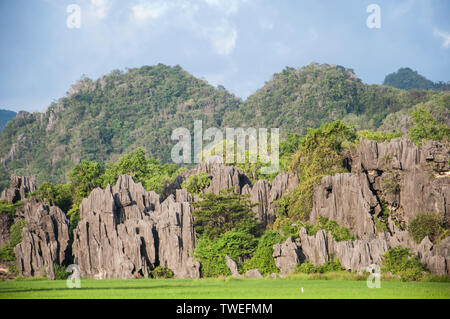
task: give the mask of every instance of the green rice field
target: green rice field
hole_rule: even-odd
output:
[[[381,281],[381,288],[368,288],[365,280],[305,280],[301,278],[274,278],[254,279],[224,278],[207,278],[205,279],[134,279],[130,280],[112,279],[99,280],[87,279],[81,279],[81,288],[67,288],[66,281],[62,280],[17,280],[0,282],[0,299],[28,298],[32,299],[99,298],[143,298],[150,299],[154,298],[163,299],[230,299],[237,298],[248,299],[252,298],[271,299],[284,298],[288,299],[335,298],[369,299],[376,298],[415,298],[450,299],[450,282],[417,282]]]

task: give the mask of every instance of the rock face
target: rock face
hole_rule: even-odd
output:
[[[420,244],[418,248],[418,255],[422,263],[426,264],[428,269],[433,273],[440,275],[450,275],[450,237],[445,238],[441,243],[437,245],[433,245],[429,238],[425,237]]]
[[[327,239],[327,235],[323,230],[319,230],[316,234],[316,236],[308,236],[305,228],[302,228],[299,233],[299,244],[302,253],[306,259],[315,265],[321,265],[325,263],[329,258],[328,254]]]
[[[337,242],[323,230],[318,231],[315,236],[308,236],[305,228],[302,228],[299,233],[299,237],[296,243],[298,248],[305,257],[305,259],[317,266],[322,265],[329,260],[331,255],[338,259],[344,269],[350,270],[363,271],[370,265],[379,261],[382,254],[390,248],[384,238],[380,237],[368,240],[345,241]]]
[[[230,271],[233,277],[237,277],[239,278],[244,277],[239,273],[237,263],[228,256],[225,256],[226,262],[226,264]]]
[[[385,253],[390,248],[384,238],[377,238],[369,240],[361,240],[351,241],[337,242],[329,236],[328,241],[328,252],[337,258],[338,258],[343,268],[347,270],[351,270],[362,271],[366,270],[369,265],[380,262],[381,260],[381,255]]]
[[[313,263],[322,264],[327,258],[326,252],[334,254],[347,269],[363,269],[368,263],[377,261],[382,253],[392,247],[399,246],[408,248],[415,252],[420,250],[406,230],[401,230],[396,226],[399,222],[408,224],[419,212],[439,213],[447,225],[450,221],[450,176],[449,171],[450,143],[427,142],[420,148],[407,138],[398,138],[384,143],[361,139],[359,148],[347,159],[352,172],[323,177],[322,182],[314,186],[311,221],[315,223],[320,215],[335,221],[340,225],[348,228],[359,239],[353,242],[335,242],[331,239],[325,240],[324,235],[317,233],[316,238],[310,238],[304,234],[300,234],[302,250]],[[424,255],[423,260],[434,273],[442,273],[446,271],[446,249],[435,250]],[[389,215],[387,229],[383,234],[377,234],[374,219],[381,216],[387,208]]]
[[[390,215],[398,222],[410,222],[418,212],[439,212],[448,224],[450,220],[450,176],[449,171],[450,145],[436,142],[426,142],[421,149],[407,138],[398,138],[388,142],[381,143],[374,141],[361,139],[359,148],[349,160],[351,164],[351,172],[324,177],[320,183],[314,187],[313,204],[311,215],[311,221],[316,221],[319,215],[334,220],[339,224],[348,228],[360,239],[376,238],[373,217],[382,214],[382,200],[390,211]]]
[[[173,270],[176,277],[191,278],[197,278],[200,276],[199,269],[199,263],[194,261],[190,254],[194,250],[196,242],[192,215],[193,209],[189,202],[182,200],[188,197],[186,190],[178,190],[176,194],[176,202],[174,197],[170,196],[161,204],[160,209],[156,211],[156,228],[158,239],[158,248],[159,264]]]
[[[34,177],[30,177],[11,175],[10,180],[10,187],[2,191],[0,198],[0,200],[4,200],[10,203],[15,203],[26,198],[26,195],[36,190],[36,182]]]
[[[245,273],[245,277],[250,278],[261,278],[263,277],[259,270],[260,269],[251,269],[253,270],[249,270]]]
[[[336,241],[323,230],[318,231],[315,236],[309,236],[305,228],[301,228],[299,236],[295,243],[291,240],[284,250],[291,252],[291,256],[295,251],[300,258],[299,264],[306,260],[317,266],[322,265],[329,260],[331,256],[338,259],[344,269],[349,270],[355,270],[359,272],[366,270],[369,265],[380,262],[383,254],[392,247],[400,246],[398,242],[385,233],[381,234],[374,238],[351,241]],[[432,273],[443,275],[450,275],[450,237],[448,237],[439,244],[434,246],[426,236],[416,250],[420,259]],[[280,254],[280,244],[274,246],[274,257]],[[286,269],[285,273],[289,273],[293,270]],[[277,262],[277,267],[281,269]]]
[[[292,273],[297,264],[299,264],[303,262],[305,258],[301,251],[294,241],[289,237],[285,243],[275,244],[272,249],[274,250],[273,255],[277,268],[281,270],[281,275],[286,275]]]
[[[352,230],[352,232],[360,238],[374,237],[374,224],[372,214],[381,212],[381,208],[375,195],[370,191],[368,181],[364,174],[341,173],[334,176],[325,176],[322,180],[322,182],[314,187],[313,206],[311,217],[312,222],[317,222],[318,216],[322,216],[335,221],[339,224]]]
[[[253,208],[257,214],[258,218],[263,224],[265,226],[275,221],[276,216],[275,213],[275,206],[274,201],[279,200],[282,196],[284,194],[294,189],[298,186],[298,176],[293,173],[282,172],[273,179],[272,185],[265,180],[260,180],[255,183],[252,188],[248,190],[251,200],[256,203],[261,203]]]
[[[217,194],[221,191],[229,188],[233,189],[237,193],[242,193],[242,188],[246,185],[251,185],[249,178],[242,172],[234,166],[228,166],[224,164],[212,161],[208,161],[203,163],[199,164],[193,169],[186,173],[183,177],[186,178],[191,175],[197,174],[201,172],[205,173],[209,175],[211,180],[210,184],[208,188],[203,191],[206,193],[214,192],[213,193]]]
[[[403,221],[408,222],[412,220],[418,212],[440,212],[448,224],[450,221],[450,176],[449,171],[450,149],[450,143],[442,143],[431,141],[425,142],[421,149],[408,138],[397,138],[388,143],[386,142],[380,143],[373,141],[361,139],[359,149],[353,161],[352,173],[367,174],[373,191],[379,194],[383,193],[389,207]],[[396,189],[392,189],[396,183]]]
[[[140,183],[136,185],[130,176],[122,175],[114,187],[109,186],[105,189],[96,188],[80,206],[80,215],[81,219],[74,233],[73,253],[82,275],[91,278],[130,278],[148,276],[150,271],[158,265],[170,268],[174,273],[175,277],[187,277],[192,278],[199,277],[199,264],[193,260],[189,253],[195,248],[195,234],[193,229],[192,212],[190,204],[181,200],[187,198],[187,194],[180,190],[177,194],[177,198],[171,194],[164,202],[159,203],[159,195],[151,191],[146,191]]]
[[[13,224],[13,219],[11,215],[7,213],[0,213],[0,247],[2,247],[8,244],[9,243],[10,235],[10,228]]]
[[[33,214],[25,215],[26,225],[22,231],[22,242],[16,246],[14,250],[16,257],[18,273],[22,276],[45,276],[49,279],[55,279],[55,275],[54,264],[62,265],[65,260],[66,249],[68,245],[69,237],[69,224],[65,214],[59,208],[54,206],[50,207],[39,203],[33,200],[28,200],[25,204],[24,210],[28,212],[33,212]]]

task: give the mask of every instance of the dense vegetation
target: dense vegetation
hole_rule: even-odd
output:
[[[75,164],[83,160],[96,161],[103,164],[109,161],[116,161],[120,155],[125,154],[141,146],[147,153],[163,162],[169,162],[171,147],[176,143],[171,141],[172,130],[178,127],[186,127],[192,132],[194,120],[202,120],[205,128],[212,126],[220,127],[223,115],[226,110],[234,110],[241,101],[224,90],[217,89],[203,81],[193,77],[178,66],[171,67],[160,65],[129,69],[125,72],[115,71],[95,81],[85,77],[74,85],[67,96],[50,105],[46,112],[25,115],[8,123],[2,132],[0,140],[0,158],[6,157],[14,143],[18,145],[13,161],[8,156],[7,165],[9,173],[14,171],[22,176],[37,173],[40,181],[62,182],[66,181],[66,173]]]
[[[173,271],[166,267],[161,266],[157,266],[154,270],[151,271],[151,274],[152,278],[158,279],[159,278],[165,278],[163,279],[173,278],[174,276],[174,275]]]
[[[238,263],[238,267],[240,268],[243,261],[251,257],[253,254],[257,245],[257,239],[250,233],[243,231],[233,231],[235,230],[226,232],[211,240],[206,236],[200,236],[196,247],[194,251],[194,255],[201,263],[201,272],[203,277],[210,277],[225,276],[232,275],[226,264],[226,256],[230,257]]]
[[[66,214],[70,210],[73,204],[73,193],[74,189],[72,184],[54,184],[50,182],[44,182],[39,185],[37,190],[31,194],[37,199],[37,200],[48,205],[53,206],[57,206],[63,210]]]
[[[260,227],[254,218],[254,213],[252,209],[256,204],[251,202],[247,195],[240,195],[230,191],[227,192],[223,191],[219,194],[209,193],[202,195],[203,199],[192,204],[196,208],[194,212],[194,225],[197,234],[205,237],[211,240],[231,230],[244,232],[252,234],[257,234]]]
[[[8,176],[12,173],[23,175],[37,174],[38,180],[59,183],[68,181],[67,174],[74,165],[84,160],[97,162],[102,165],[115,161],[122,155],[141,147],[150,155],[163,163],[170,162],[170,151],[175,142],[170,139],[172,130],[177,127],[185,127],[192,132],[193,120],[203,120],[203,129],[210,127],[279,127],[283,138],[289,133],[304,135],[307,130],[339,119],[360,129],[394,131],[401,123],[393,119],[389,122],[387,118],[393,114],[408,118],[404,122],[410,123],[411,108],[420,103],[439,121],[449,121],[448,106],[449,94],[422,90],[407,91],[385,86],[364,84],[357,78],[352,70],[339,66],[312,64],[298,69],[288,68],[277,74],[260,89],[243,102],[222,88],[216,88],[192,76],[178,66],[170,67],[162,64],[113,72],[94,81],[84,77],[70,89],[68,94],[50,105],[44,113],[22,114],[7,124],[0,136],[0,158],[4,161],[6,169],[0,164],[0,190],[7,185]],[[441,108],[430,110],[429,102],[440,97]],[[281,167],[288,162],[281,157]]]
[[[412,140],[418,145],[421,145],[423,141],[430,140],[441,141],[445,141],[450,140],[450,126],[443,124],[438,124],[436,120],[433,118],[432,114],[420,106],[419,106],[417,110],[411,114],[414,124],[409,131],[408,137]]]
[[[22,206],[22,202],[20,201],[13,204],[14,203],[8,203],[7,201],[1,200],[0,201],[0,214],[1,214],[5,213],[10,215],[13,218],[17,217],[16,216],[16,210],[20,208]]]
[[[409,68],[400,68],[398,71],[390,74],[385,77],[383,84],[389,86],[395,87],[401,89],[407,90],[416,89],[422,89],[427,90],[431,89],[436,90],[450,90],[450,82],[446,83],[440,82],[435,83],[432,81],[421,75]]]
[[[23,219],[19,219],[11,226],[10,231],[10,239],[8,244],[0,248],[0,261],[15,261],[15,255],[14,250],[15,246],[22,242],[22,230],[26,225],[26,221]]]
[[[273,252],[273,245],[280,242],[284,239],[278,232],[269,230],[261,234],[262,230],[259,224],[255,220],[255,214],[252,209],[253,205],[246,196],[237,195],[232,192],[224,193],[217,195],[212,193],[202,194],[203,200],[192,204],[197,208],[194,212],[194,227],[199,238],[197,246],[194,251],[194,256],[201,262],[202,276],[209,277],[232,274],[226,264],[226,255],[237,263],[240,272],[252,269],[258,268],[262,274],[279,273],[272,256]]]
[[[339,261],[340,260],[335,260],[331,258],[322,265],[320,266],[316,266],[310,262],[306,261],[299,265],[298,264],[294,270],[294,273],[299,273],[312,274],[317,273],[338,272],[343,270],[343,269]]]
[[[268,230],[258,239],[258,244],[252,257],[246,261],[243,265],[244,270],[256,269],[260,270],[261,274],[265,275],[269,275],[273,273],[279,273],[279,269],[276,267],[273,256],[273,246],[283,241],[285,239],[276,231]]]
[[[429,113],[437,125],[445,125],[450,126],[450,94],[448,93],[440,93],[436,94],[427,101],[425,102],[413,105],[409,108],[401,110],[397,112],[389,114],[383,121],[379,129],[379,130],[389,132],[397,132],[407,134],[412,126],[415,124],[412,115],[415,112],[420,108]]]
[[[281,72],[276,74],[259,90],[248,98],[237,110],[226,113],[224,122],[232,126],[240,125],[247,127],[279,127],[284,134],[288,132],[305,134],[308,128],[316,128],[325,123],[341,119],[362,129],[375,129],[379,127],[385,117],[389,114],[428,100],[437,93],[417,90],[405,91],[390,87],[377,85],[366,85],[359,80],[352,70],[339,66],[321,65],[314,63],[298,69],[287,67]]]
[[[417,256],[413,255],[407,248],[395,247],[390,249],[383,254],[382,269],[384,271],[389,272],[400,277],[402,281],[416,281],[421,279],[425,274],[425,268],[420,262]]]
[[[442,216],[438,213],[430,214],[432,213],[420,213],[409,223],[408,228],[409,233],[414,240],[419,244],[427,235],[432,242],[437,243],[441,240],[450,235],[450,230],[445,228],[444,222]]]
[[[203,190],[209,186],[211,181],[209,177],[206,173],[202,172],[198,173],[200,174],[195,175],[191,175],[182,183],[182,187],[192,194],[197,194],[197,195],[201,194]]]
[[[329,220],[325,217],[319,216],[317,224],[313,225],[306,225],[306,230],[307,228],[308,235],[315,235],[318,230],[323,230],[327,233],[331,235],[336,241],[344,241],[355,240],[355,237],[351,233],[349,229],[338,225],[335,221]]]
[[[294,155],[290,164],[290,169],[296,171],[299,177],[299,185],[296,190],[284,196],[278,203],[279,208],[278,212],[279,222],[285,218],[292,220],[308,221],[310,212],[312,208],[313,185],[321,180],[323,176],[334,174],[347,171],[343,164],[343,153],[346,149],[346,145],[354,143],[356,139],[356,133],[348,126],[339,121],[328,124],[323,124],[319,129],[310,129],[304,139],[301,140],[298,150]]]
[[[114,185],[117,179],[120,175],[125,174],[132,176],[136,182],[141,182],[145,189],[154,191],[160,194],[163,194],[165,189],[181,171],[177,165],[173,164],[162,164],[155,158],[151,157],[147,157],[143,148],[139,148],[125,155],[116,162],[107,164],[104,174],[101,178],[103,188],[108,184]]]

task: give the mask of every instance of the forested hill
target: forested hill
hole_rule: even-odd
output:
[[[388,114],[428,100],[437,93],[420,90],[405,91],[385,86],[364,84],[355,74],[352,70],[340,66],[322,65],[314,63],[299,69],[287,67],[281,72],[276,74],[260,89],[243,103],[238,110],[228,112],[225,121],[227,123],[235,123],[262,126],[272,126],[279,127],[286,131],[305,134],[307,127],[317,127],[323,123],[341,119],[362,129],[377,129]]]
[[[210,126],[225,127],[253,126],[258,127],[281,127],[281,133],[292,132],[303,134],[308,127],[317,127],[323,123],[341,119],[360,128],[378,129],[387,115],[405,111],[405,117],[415,105],[431,101],[441,94],[450,94],[421,90],[407,91],[385,86],[364,84],[351,70],[340,66],[312,64],[299,69],[288,68],[277,74],[260,89],[243,102],[238,98],[221,87],[216,88],[186,72],[178,66],[172,67],[161,65],[129,69],[125,72],[115,71],[96,80],[84,78],[72,86],[66,96],[51,105],[44,113],[22,113],[6,125],[0,136],[0,188],[6,184],[9,174],[14,173],[22,175],[38,174],[38,180],[60,182],[64,180],[67,171],[73,164],[85,159],[103,163],[116,160],[120,155],[142,146],[148,154],[164,162],[169,161],[171,148],[175,144],[170,139],[171,131],[177,127],[185,127],[191,130],[195,119],[204,120],[204,129]]]
[[[443,82],[434,82],[421,75],[409,68],[400,68],[398,71],[387,75],[384,80],[383,84],[389,86],[407,90],[414,89],[434,90],[445,91],[450,91],[450,82],[445,83]]]
[[[16,112],[7,110],[0,110],[0,132],[1,132],[3,128],[6,124],[7,122],[11,120],[16,116]]]
[[[238,108],[240,100],[225,90],[217,89],[203,81],[192,76],[178,66],[172,67],[160,65],[130,69],[126,72],[115,71],[95,81],[88,78],[84,78],[71,87],[67,95],[52,105],[43,113],[25,114],[11,122],[5,127],[0,139],[0,159],[8,169],[8,173],[14,171],[20,174],[38,173],[39,180],[62,181],[68,168],[81,160],[94,160],[101,162],[117,159],[120,154],[128,152],[142,145],[153,156],[163,161],[169,161],[172,142],[170,138],[172,130],[177,127],[192,128],[194,119],[204,120],[205,125],[220,126],[224,111]]]

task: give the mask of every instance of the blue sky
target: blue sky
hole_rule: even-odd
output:
[[[275,73],[287,66],[300,67],[313,62],[337,64],[353,69],[365,83],[381,83],[385,75],[407,65],[433,81],[450,81],[450,0],[437,0],[363,1],[359,0],[327,1],[271,0],[134,0],[0,0],[0,64],[0,109],[43,111],[53,101],[65,95],[71,85],[84,74],[95,79],[113,70],[161,63],[180,66],[195,76],[204,78],[213,85],[222,84],[231,92],[244,99],[263,85]],[[381,7],[381,28],[368,28],[366,22],[368,15],[365,8],[373,2]],[[66,22],[69,15],[66,11],[69,4],[77,4],[81,11],[81,28],[68,28]]]

